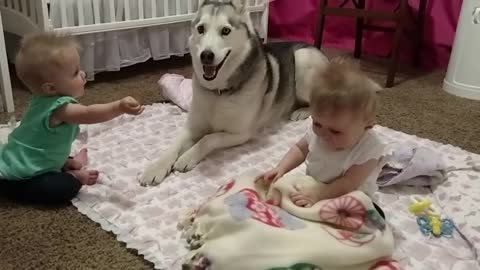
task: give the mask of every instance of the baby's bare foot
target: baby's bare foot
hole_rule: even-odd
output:
[[[63,169],[65,171],[79,170],[82,169],[83,165],[78,161],[73,159],[74,158],[69,158],[65,163]]]
[[[88,161],[88,157],[87,152],[89,151],[85,148],[82,148],[79,153],[76,154],[73,158],[73,160],[75,160],[81,163],[82,165],[82,167],[87,165]]]
[[[95,170],[77,170],[73,171],[70,171],[68,172],[76,177],[78,181],[84,185],[91,185],[95,184],[98,178],[99,174],[99,172]]]

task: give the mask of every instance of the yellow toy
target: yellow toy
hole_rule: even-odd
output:
[[[441,236],[442,232],[442,223],[439,216],[429,216],[429,221],[431,229],[433,235],[437,237]]]
[[[427,216],[434,215],[440,216],[440,213],[436,210],[432,204],[432,202],[428,200],[422,200],[419,198],[415,196],[411,196],[413,203],[410,204],[409,208],[410,212],[416,216],[425,215]]]
[[[419,201],[412,203],[409,207],[410,212],[415,215],[417,216],[421,214],[426,212],[431,206],[432,203],[431,202],[427,200],[422,200],[424,201]]]
[[[410,212],[417,216],[417,223],[422,233],[427,236],[431,234],[436,237],[440,237],[443,236],[448,238],[452,238],[453,234],[454,226],[453,221],[447,218],[442,220],[439,213],[433,206],[431,201],[427,200],[421,200],[413,196],[412,197],[413,202],[408,208]]]

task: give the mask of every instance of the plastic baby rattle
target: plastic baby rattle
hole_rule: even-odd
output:
[[[417,223],[419,226],[422,233],[427,236],[432,235],[436,237],[440,237],[443,236],[447,238],[452,238],[453,236],[454,224],[452,220],[448,218],[441,219],[441,216],[437,210],[433,206],[431,201],[427,200],[421,200],[412,195],[413,203],[408,207],[410,212],[416,216],[417,216]]]

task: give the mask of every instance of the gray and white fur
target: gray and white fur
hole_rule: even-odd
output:
[[[176,142],[162,156],[148,167],[140,180],[141,185],[157,185],[173,170],[185,172],[192,169],[206,156],[215,150],[243,144],[252,138],[260,128],[276,124],[289,117],[293,120],[306,119],[309,115],[308,110],[310,91],[307,83],[309,72],[323,70],[328,64],[327,58],[317,49],[309,45],[289,42],[263,44],[254,28],[249,14],[246,10],[246,0],[215,1],[205,0],[199,2],[199,9],[192,23],[192,33],[189,40],[189,45],[194,71],[192,75],[193,97],[186,125]]]

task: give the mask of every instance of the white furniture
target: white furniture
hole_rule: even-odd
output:
[[[0,10],[3,12],[8,31],[21,35],[34,31],[45,30],[53,30],[77,35],[136,28],[183,22],[188,22],[192,20],[198,7],[198,0],[0,0]],[[260,12],[264,13],[263,19],[264,23],[261,30],[263,34],[267,32],[268,8],[268,0],[247,0],[250,13]],[[59,9],[59,19],[52,13]],[[94,22],[87,22],[92,15]]]
[[[13,100],[11,83],[7,58],[6,51],[2,22],[2,17],[0,11],[0,86],[2,102],[2,111],[13,112],[14,110],[14,104]]]
[[[478,49],[480,46],[480,0],[463,0],[462,7],[458,23],[454,42],[445,79],[444,78],[443,89],[447,92],[462,97],[471,99],[480,100],[480,54]]]
[[[198,7],[198,0],[0,0],[0,10],[4,16],[3,20],[6,31],[21,36],[29,32],[51,30],[70,33],[78,36],[79,43],[82,47],[81,58],[82,69],[86,71],[88,80],[94,79],[94,74],[101,71],[116,71],[123,67],[146,61],[151,58],[157,60],[168,58],[173,55],[182,56],[188,52],[188,38],[190,34],[190,23]],[[250,14],[259,33],[263,38],[267,38],[268,12],[268,0],[247,0]],[[14,51],[8,51],[12,56]]]

